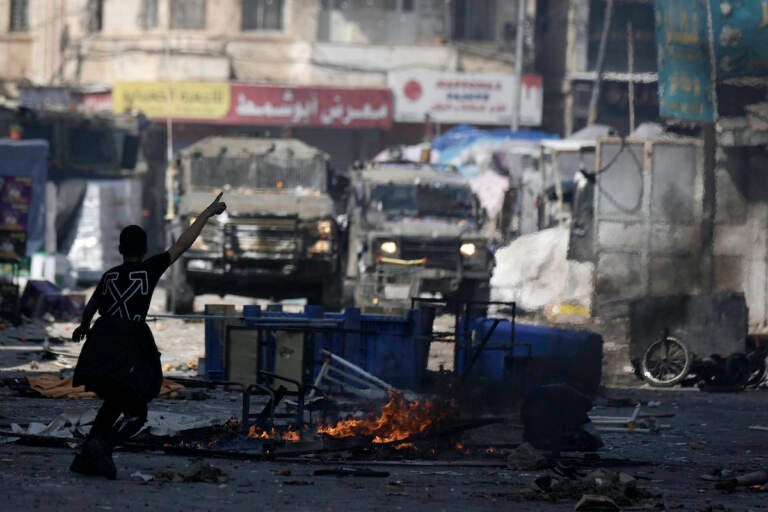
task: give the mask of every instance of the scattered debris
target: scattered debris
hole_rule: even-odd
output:
[[[96,415],[95,409],[88,409],[84,410],[75,410],[63,413],[47,425],[42,423],[32,422],[24,428],[17,424],[11,424],[11,429],[13,433],[69,439],[78,435],[85,436],[90,429],[90,425],[93,421]]]
[[[151,475],[150,475],[143,473],[139,471],[135,471],[135,472],[131,474],[131,478],[145,482],[145,483],[153,480],[155,478]]]
[[[389,496],[406,496],[407,494],[405,490],[405,486],[401,482],[397,481],[389,481],[386,486],[385,494]]]
[[[360,468],[338,467],[340,468],[314,470],[313,476],[333,476],[344,477],[348,476],[363,477],[383,477],[385,478],[390,476],[389,472],[372,470],[367,468]]]
[[[721,480],[715,483],[715,488],[721,490],[732,490],[738,487],[744,487],[761,486],[768,483],[768,471],[764,470],[760,470],[741,475],[737,477]]]
[[[586,494],[576,503],[575,509],[577,512],[598,511],[619,511],[620,509],[618,505],[610,498],[606,496]]]
[[[550,463],[546,457],[529,443],[523,443],[512,453],[508,456],[507,463],[509,469],[530,471],[544,469],[550,467]]]
[[[551,501],[572,500],[581,500],[585,495],[599,496],[601,500],[610,499],[617,507],[627,507],[653,497],[652,493],[646,489],[637,485],[637,479],[625,473],[617,473],[601,468],[583,476],[574,475],[570,477],[565,477],[546,475],[537,478],[531,488],[532,498],[546,499]],[[594,508],[576,509],[579,510],[599,510]],[[588,500],[583,506],[591,505],[592,501]],[[615,507],[600,510],[617,510]]]
[[[202,459],[194,459],[186,470],[182,472],[175,472],[171,471],[155,473],[154,479],[161,482],[182,483],[200,482],[221,483],[225,483],[229,481],[229,477],[225,472]]]
[[[302,480],[289,480],[281,482],[283,485],[296,486],[309,486],[314,485],[314,481]]]

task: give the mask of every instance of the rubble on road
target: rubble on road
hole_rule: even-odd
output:
[[[626,473],[616,472],[605,469],[598,469],[585,475],[572,478],[549,474],[538,476],[525,494],[530,499],[542,499],[555,502],[569,500],[580,500],[586,495],[597,495],[608,499],[621,507],[632,506],[655,497],[655,494],[644,487],[639,485],[634,477]],[[593,508],[584,508],[580,510],[596,510]]]
[[[550,461],[538,450],[529,443],[523,443],[510,454],[507,459],[508,468],[514,470],[539,470],[547,468],[551,466]]]
[[[190,464],[187,469],[181,472],[169,471],[154,473],[154,480],[161,482],[178,483],[205,482],[222,484],[228,482],[230,478],[224,471],[202,459],[195,459]]]
[[[747,487],[751,488],[758,487],[764,490],[765,484],[768,484],[768,471],[764,470],[759,470],[740,475],[732,478],[721,479],[715,483],[715,488],[721,490],[733,490],[739,487]]]

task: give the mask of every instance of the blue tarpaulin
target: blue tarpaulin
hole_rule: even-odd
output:
[[[31,183],[28,214],[26,224],[27,237],[26,250],[26,255],[30,256],[33,252],[43,249],[45,242],[45,192],[47,176],[47,159],[49,148],[48,142],[44,140],[27,140],[19,141],[6,139],[0,141],[0,177],[31,178]]]
[[[459,125],[439,136],[434,138],[432,147],[440,151],[457,146],[468,147],[479,141],[503,141],[512,140],[529,141],[534,142],[545,139],[555,139],[559,138],[557,135],[542,131],[535,130],[514,132],[506,129],[484,130],[468,125]]]
[[[432,148],[438,152],[436,163],[456,165],[460,173],[466,177],[478,175],[481,171],[477,164],[477,158],[471,157],[472,152],[477,155],[473,148],[477,148],[482,153],[489,154],[507,144],[516,142],[533,144],[546,139],[558,139],[558,135],[536,130],[515,132],[506,129],[484,130],[468,125],[460,125],[433,139]]]

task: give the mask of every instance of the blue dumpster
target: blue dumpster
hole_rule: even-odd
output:
[[[426,369],[432,325],[430,315],[420,310],[413,310],[403,317],[376,315],[362,315],[358,308],[350,308],[340,313],[326,313],[319,306],[307,306],[302,313],[286,313],[279,310],[263,310],[257,306],[245,306],[242,316],[252,320],[243,320],[240,325],[257,329],[261,322],[276,319],[288,321],[293,329],[306,327],[308,333],[312,333],[314,344],[314,373],[316,374],[323,362],[322,350],[327,350],[341,357],[394,386],[418,389],[422,384]],[[227,375],[222,348],[225,340],[218,339],[221,331],[216,327],[216,320],[205,319],[206,351],[206,375],[209,380],[221,380]],[[266,342],[262,347],[259,357],[260,369],[273,372],[274,344]],[[337,328],[313,328],[310,320],[324,320],[336,322]],[[265,329],[266,336],[272,336],[280,328]]]
[[[526,388],[535,385],[562,383],[568,384],[585,393],[591,394],[597,391],[601,382],[603,341],[600,335],[591,331],[554,328],[479,317],[470,322],[471,343],[461,343],[457,346],[456,369],[461,376],[466,372],[473,358],[477,356],[469,371],[469,376],[481,377],[492,383],[516,385]],[[486,335],[488,340],[480,354],[476,353],[481,341]]]

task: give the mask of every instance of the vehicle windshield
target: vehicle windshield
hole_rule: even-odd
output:
[[[67,141],[71,164],[78,166],[108,166],[114,168],[118,175],[116,142],[114,136],[114,131],[107,130],[100,127],[90,126],[82,126],[69,128]]]
[[[468,219],[473,217],[473,198],[471,188],[441,184],[416,185],[388,183],[375,186],[371,190],[371,203],[376,208],[384,212],[389,216],[430,217],[446,217]]]
[[[191,167],[190,186],[194,189],[208,189],[228,186],[232,189],[272,189],[289,191],[299,189],[325,192],[327,186],[325,168],[325,162],[322,158],[304,159],[265,157],[253,157],[247,158],[228,158],[204,157],[192,158]]]

